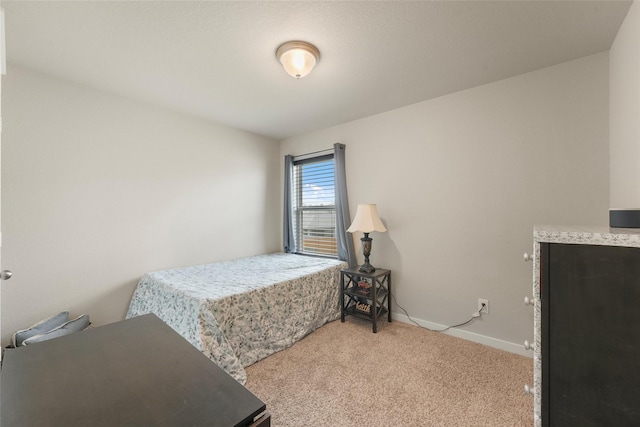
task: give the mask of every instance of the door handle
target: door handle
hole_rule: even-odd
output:
[[[12,276],[12,272],[9,270],[4,270],[0,271],[0,280],[7,280],[11,278]]]

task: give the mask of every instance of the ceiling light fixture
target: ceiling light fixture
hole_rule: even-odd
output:
[[[319,50],[313,45],[307,42],[301,41],[288,41],[276,49],[276,56],[288,74],[297,79],[304,77],[311,72],[315,65],[319,62],[320,56]]]

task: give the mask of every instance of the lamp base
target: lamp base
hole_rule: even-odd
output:
[[[359,271],[365,273],[372,273],[376,271],[375,267],[373,267],[368,261],[364,261],[366,262],[360,266]]]
[[[371,250],[372,244],[372,240],[369,236],[369,232],[365,232],[363,237],[361,239],[362,245],[363,247],[364,263],[360,266],[359,271],[365,273],[371,273],[375,272],[375,268],[369,262],[369,258]]]

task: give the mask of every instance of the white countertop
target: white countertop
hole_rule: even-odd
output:
[[[533,234],[535,243],[536,242],[600,245],[640,247],[640,229],[632,228],[615,228],[592,226],[559,226],[535,225]]]

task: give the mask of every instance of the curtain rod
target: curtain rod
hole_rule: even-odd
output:
[[[302,160],[306,158],[322,154],[332,154],[334,153],[334,149],[332,147],[331,149],[327,149],[314,152],[307,153],[296,156],[293,156],[294,160]]]

